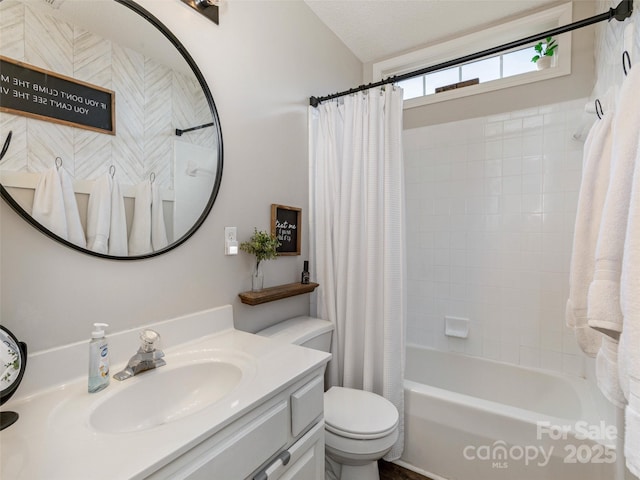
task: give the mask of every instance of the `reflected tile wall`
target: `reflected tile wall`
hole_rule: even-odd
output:
[[[521,365],[583,375],[585,366],[572,331],[565,327],[564,310],[568,292],[568,272],[581,170],[583,143],[582,139],[594,119],[584,113],[586,98],[527,110],[404,131],[407,204],[408,260],[408,341],[443,350],[451,350]],[[470,318],[471,330],[467,340],[444,336],[444,315]]]
[[[51,168],[56,157],[61,157],[67,170],[77,179],[94,179],[107,171],[111,165],[115,166],[119,182],[123,185],[134,185],[149,178],[151,172],[155,173],[158,184],[172,188],[174,176],[173,142],[176,138],[174,132],[176,127],[185,128],[211,121],[211,113],[202,91],[195,78],[170,69],[136,52],[45,13],[33,3],[4,0],[0,2],[0,54],[86,82],[112,89],[116,92],[116,136],[0,112],[0,133],[13,131],[12,147],[3,161],[3,170],[37,172]],[[214,148],[216,140],[210,128],[181,137],[180,141]]]

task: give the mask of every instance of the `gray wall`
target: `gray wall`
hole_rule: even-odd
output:
[[[22,220],[5,202],[0,202],[0,320],[20,338],[28,343],[31,352],[88,339],[92,322],[109,322],[113,332],[224,304],[233,304],[237,328],[254,331],[278,319],[309,313],[308,294],[255,307],[240,304],[237,293],[250,289],[250,259],[248,255],[224,256],[224,226],[237,226],[239,240],[248,239],[254,228],[270,229],[270,204],[275,203],[303,207],[303,222],[308,218],[307,115],[308,98],[361,83],[362,65],[302,2],[280,1],[225,1],[218,27],[177,0],[139,0],[142,4],[176,34],[200,67],[211,88],[220,115],[224,144],[224,171],[220,193],[209,218],[195,235],[180,247],[160,257],[130,262],[104,260],[85,255],[53,242]],[[265,286],[297,281],[308,253],[308,228],[304,227],[302,256],[284,257],[265,263]]]

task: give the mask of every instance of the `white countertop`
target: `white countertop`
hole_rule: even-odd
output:
[[[323,367],[330,358],[329,354],[287,344],[233,329],[231,307],[227,306],[148,326],[162,334],[167,365],[121,382],[111,379],[110,386],[95,394],[88,394],[86,374],[70,379],[42,379],[43,371],[59,371],[66,368],[59,361],[67,362],[82,349],[88,350],[88,341],[28,357],[26,378],[32,368],[24,393],[2,406],[3,411],[14,410],[21,416],[17,422],[0,433],[0,475],[3,480],[71,480],[143,478],[196,445],[316,368]],[[107,433],[99,431],[90,424],[89,417],[94,408],[134,382],[144,382],[145,378],[183,363],[183,358],[235,358],[243,367],[245,373],[241,381],[229,395],[194,413],[166,424],[149,429],[124,433]],[[129,347],[137,330],[108,336],[112,353],[111,375],[122,369],[137,347]],[[86,372],[87,354],[76,360]],[[214,330],[202,337],[203,329]],[[179,344],[170,340],[184,340]],[[128,356],[122,356],[128,347]]]

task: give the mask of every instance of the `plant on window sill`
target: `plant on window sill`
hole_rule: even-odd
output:
[[[538,53],[530,60],[535,63],[539,70],[541,69],[548,68],[551,64],[551,60],[555,53],[557,49],[558,45],[555,39],[550,36],[545,39],[534,46],[534,50]]]

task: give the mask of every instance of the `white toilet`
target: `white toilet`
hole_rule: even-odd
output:
[[[399,415],[394,405],[384,398],[373,393],[344,387],[331,387],[324,395],[325,431],[325,450],[328,457],[341,466],[340,480],[379,480],[377,461],[389,451],[397,440]],[[257,334],[281,341],[323,351],[330,352],[331,338],[334,326],[331,322],[315,318],[303,316],[290,319],[258,332]]]

